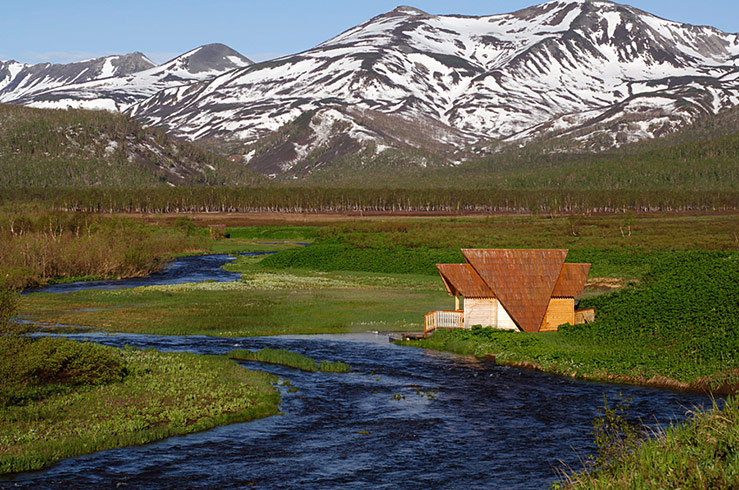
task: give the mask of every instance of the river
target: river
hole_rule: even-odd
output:
[[[543,373],[497,365],[493,362],[394,345],[381,333],[241,338],[84,333],[66,337],[95,341],[105,345],[151,347],[165,351],[188,351],[206,354],[222,354],[236,348],[286,348],[315,358],[347,362],[354,368],[350,374],[308,373],[280,366],[244,363],[247,367],[263,369],[290,380],[297,392],[281,387],[284,414],[140,446],[115,449],[65,460],[44,471],[20,474],[2,484],[30,488],[424,488],[545,488],[558,479],[557,469],[564,467],[580,468],[582,460],[595,450],[590,432],[596,411],[603,406],[604,395],[613,401],[620,392],[633,399],[629,415],[657,428],[685,418],[687,410],[712,403],[706,396],[640,387],[582,382]]]

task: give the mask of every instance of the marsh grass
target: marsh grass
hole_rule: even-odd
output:
[[[210,242],[201,229],[194,228],[193,222],[181,221],[173,227],[158,227],[148,225],[129,219],[80,213],[52,212],[34,209],[8,210],[0,208],[0,275],[11,287],[24,288],[54,282],[144,276],[159,269],[172,254],[207,249]]]
[[[568,262],[592,262],[591,277],[617,277],[627,279],[640,279],[650,268],[652,263],[668,251],[699,249],[737,249],[739,245],[736,238],[737,216],[643,216],[626,214],[607,216],[570,215],[479,217],[361,221],[335,224],[319,229],[315,242],[309,247],[292,249],[264,258],[261,267],[273,269],[308,269],[316,271],[363,271],[379,273],[406,273],[436,275],[435,263],[462,262],[461,248],[568,248]],[[622,233],[626,226],[632,234]]]
[[[318,363],[313,359],[295,352],[283,349],[277,349],[265,348],[257,351],[245,350],[236,350],[230,351],[227,355],[228,358],[242,361],[254,361],[281,365],[309,372],[319,372],[344,373],[348,372],[352,369],[348,364],[341,362],[331,362],[324,360]]]
[[[145,443],[171,436],[205,430],[220,425],[246,421],[274,414],[278,412],[279,394],[272,385],[277,379],[274,375],[244,369],[232,361],[223,358],[182,353],[162,353],[152,350],[118,349],[60,339],[46,340],[65,350],[90,349],[97,352],[96,359],[103,357],[114,363],[113,376],[102,377],[94,369],[89,378],[82,379],[80,370],[50,370],[58,377],[66,372],[77,381],[65,389],[35,391],[34,396],[4,400],[6,405],[0,408],[0,474],[40,469],[64,458],[116,447]],[[77,361],[90,365],[99,365],[87,354]],[[22,349],[35,351],[38,340],[24,345]],[[4,357],[2,362],[5,366],[13,360]]]
[[[364,273],[320,276],[334,284],[339,283],[353,287],[314,287],[310,274],[296,273],[295,277],[288,277],[292,286],[275,288],[276,280],[272,275],[263,289],[252,283],[213,283],[142,288],[112,291],[85,291],[63,294],[36,293],[24,297],[20,313],[21,318],[52,324],[89,326],[101,331],[181,335],[192,334],[233,337],[289,334],[340,333],[373,330],[403,330],[421,328],[424,314],[450,302],[439,281],[424,277],[417,282],[397,276],[368,275]],[[283,286],[286,275],[283,270],[276,279]]]
[[[739,488],[739,398],[730,397],[721,411],[716,405],[710,411],[694,410],[692,419],[680,425],[670,427],[657,433],[631,450],[613,457],[605,464],[598,465],[586,471],[570,473],[552,488],[593,489],[653,488],[689,488],[694,489]]]
[[[332,373],[346,373],[351,371],[351,367],[349,364],[339,361],[330,362],[323,359],[319,365],[319,371],[323,372]]]

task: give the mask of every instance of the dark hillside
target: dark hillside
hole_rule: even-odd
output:
[[[140,187],[196,185],[252,184],[261,181],[261,177],[237,164],[210,153],[189,143],[178,140],[157,129],[144,127],[137,121],[121,114],[101,111],[32,109],[20,106],[0,104],[0,188],[21,187],[112,187]]]
[[[532,189],[591,191],[605,190],[716,191],[732,191],[739,188],[739,108],[733,108],[713,116],[708,116],[677,132],[660,138],[625,145],[619,149],[598,153],[569,152],[549,140],[535,140],[522,147],[507,147],[492,155],[471,160],[454,167],[443,166],[420,168],[416,165],[401,165],[383,166],[374,161],[361,165],[337,165],[328,170],[314,172],[306,181],[315,184],[333,186],[355,186],[423,188]],[[402,160],[402,155],[396,154],[396,160]]]

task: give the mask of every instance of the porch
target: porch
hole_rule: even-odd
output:
[[[431,332],[439,328],[464,328],[464,310],[438,310],[433,312],[426,314],[424,318],[424,339]]]

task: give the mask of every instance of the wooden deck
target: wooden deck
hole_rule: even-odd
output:
[[[388,335],[390,342],[393,342],[403,340],[417,340],[425,338],[425,334],[422,332],[402,332],[398,333],[392,333]]]

